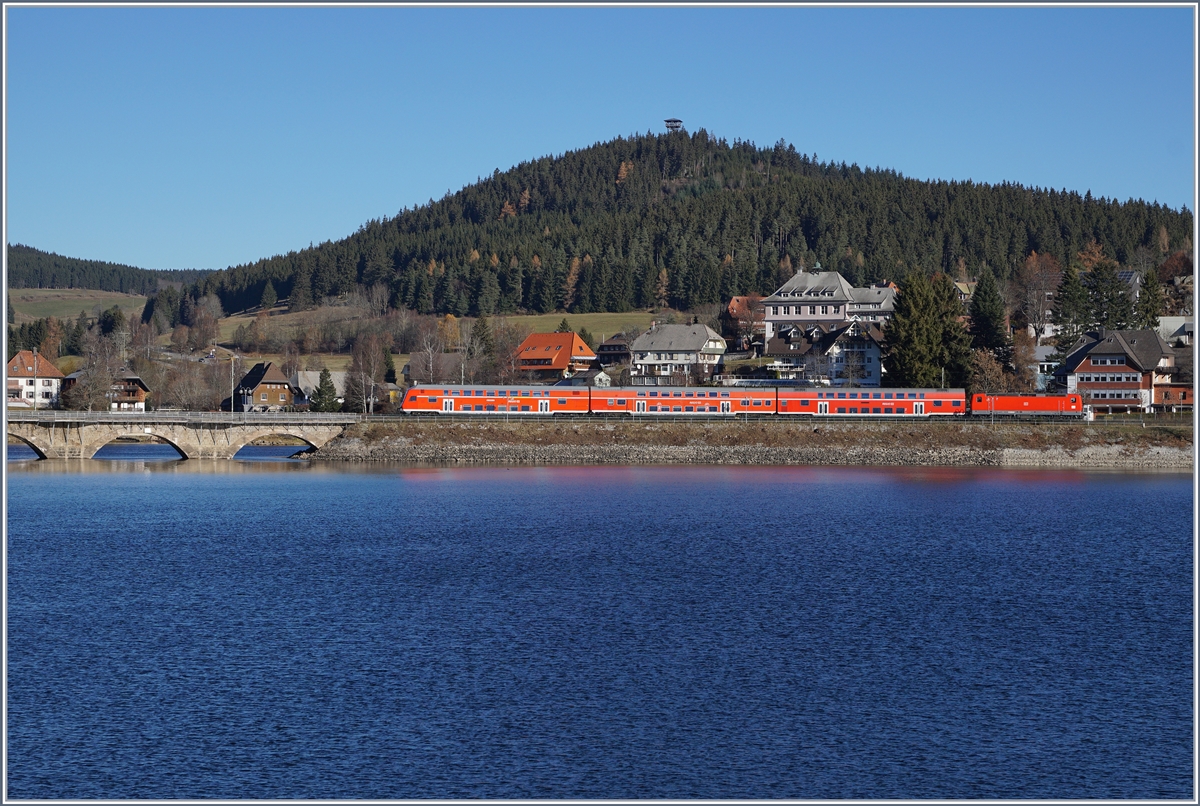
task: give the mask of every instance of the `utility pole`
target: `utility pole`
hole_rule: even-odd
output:
[[[231,418],[234,412],[235,384],[235,364],[237,357],[232,351],[229,358],[231,370],[231,385],[230,408]]]
[[[35,411],[37,408],[37,397],[38,393],[37,376],[37,361],[38,357],[37,348],[33,348],[32,352],[33,354],[33,377],[34,385],[33,408]]]

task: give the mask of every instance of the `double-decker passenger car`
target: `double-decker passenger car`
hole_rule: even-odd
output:
[[[434,412],[448,414],[468,413],[473,414],[530,414],[587,413],[589,409],[589,391],[587,387],[513,386],[473,386],[444,385],[440,386],[415,386],[406,393],[401,408],[406,413]]]
[[[778,389],[778,413],[782,415],[843,415],[847,416],[878,415],[909,416],[964,415],[967,409],[965,389],[907,389],[821,388]]]
[[[973,414],[985,416],[993,414],[999,415],[1080,416],[1084,415],[1084,406],[1080,394],[1052,395],[1019,394],[1011,395],[998,395],[982,393],[972,395],[971,408]]]
[[[776,390],[772,388],[651,387],[596,387],[591,389],[591,412],[596,413],[626,413],[636,415],[704,415],[771,414],[775,412]]]

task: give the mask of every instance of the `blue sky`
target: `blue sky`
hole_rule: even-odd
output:
[[[1192,8],[1018,8],[716,7],[490,8],[18,7],[6,6],[6,240],[68,255],[155,268],[223,268],[348,235],[371,218],[387,217],[529,159],[663,127],[663,118],[680,117],[688,129],[770,145],[781,138],[822,159],[893,168],[911,177],[1019,183],[1194,208],[1194,28]]]

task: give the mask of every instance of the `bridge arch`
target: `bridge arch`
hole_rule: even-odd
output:
[[[48,458],[46,451],[32,440],[20,434],[13,433],[10,429],[8,436],[15,438],[35,452],[37,462]]]
[[[94,459],[97,453],[105,447],[115,443],[121,439],[148,436],[142,431],[115,431],[104,435],[104,442],[98,440],[93,444],[88,446],[89,450],[86,458]],[[179,455],[179,459],[186,459],[191,458],[185,450],[173,440],[161,433],[154,433],[149,435],[153,437],[155,442],[170,445]]]
[[[313,449],[318,449],[327,442],[328,438],[314,437],[310,434],[303,433],[298,429],[292,429],[284,425],[276,425],[257,429],[246,434],[240,434],[230,445],[231,451],[229,455],[232,459],[240,450],[258,439],[269,436],[285,436],[300,440]]]

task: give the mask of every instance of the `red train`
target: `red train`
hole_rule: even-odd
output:
[[[402,400],[401,411],[408,413],[523,415],[554,414],[621,414],[655,416],[734,416],[746,414],[767,414],[783,416],[887,416],[910,417],[954,416],[1040,416],[1089,417],[1090,411],[1077,393],[1060,395],[1008,395],[974,394],[969,400],[964,389],[910,389],[731,387],[620,387],[423,385],[411,388]]]

